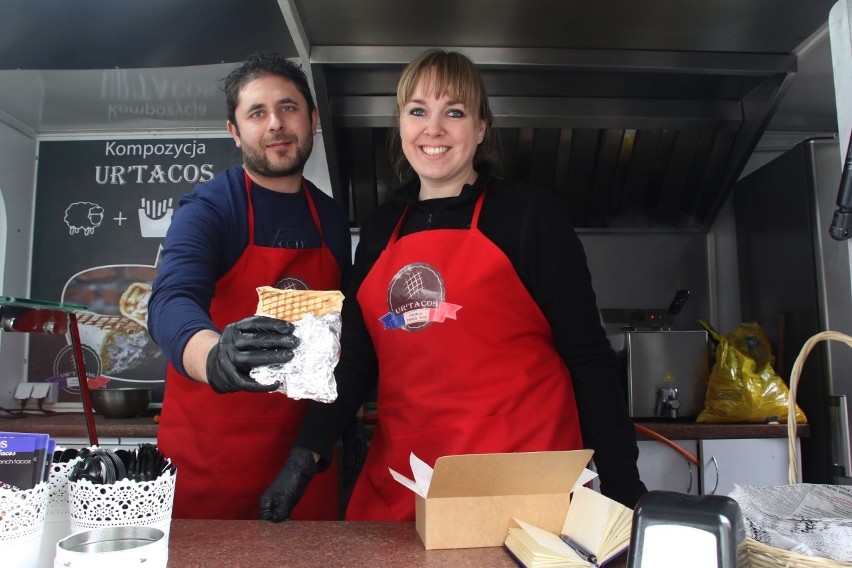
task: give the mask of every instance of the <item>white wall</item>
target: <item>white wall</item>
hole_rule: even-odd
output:
[[[36,151],[36,140],[0,122],[0,196],[5,207],[5,219],[0,218],[0,231],[5,237],[5,251],[0,252],[0,259],[4,259],[0,279],[0,295],[27,297],[29,286],[30,260]],[[0,333],[0,405],[7,407],[13,399],[14,387],[23,379],[25,370],[24,349],[26,334]],[[0,239],[1,247],[4,239]]]

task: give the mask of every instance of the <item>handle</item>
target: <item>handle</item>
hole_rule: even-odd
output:
[[[716,479],[715,484],[713,490],[708,494],[715,495],[718,488],[719,482],[720,473],[719,466],[718,462],[715,456],[711,456],[711,460],[714,465],[716,473]]]
[[[653,439],[662,443],[685,458],[687,462],[689,480],[686,492],[687,494],[691,491],[693,482],[692,468],[692,464],[700,465],[698,458],[669,439],[653,430],[640,424],[634,423],[635,430]]]
[[[790,377],[787,424],[789,464],[788,477],[790,484],[795,484],[799,482],[798,461],[797,457],[796,406],[796,397],[798,384],[802,368],[808,355],[815,345],[824,340],[838,340],[852,348],[852,337],[838,332],[824,331],[814,335],[806,341],[794,363]]]
[[[677,291],[671,303],[668,308],[667,312],[669,316],[673,316],[679,314],[689,297],[690,293],[689,289],[682,289]]]
[[[671,330],[674,318],[674,317],[680,313],[684,305],[688,299],[691,292],[687,289],[681,289],[676,292],[672,301],[667,310],[665,318],[665,325],[668,330]]]

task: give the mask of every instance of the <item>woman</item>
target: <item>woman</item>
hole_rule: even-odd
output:
[[[559,450],[593,447],[603,493],[631,507],[645,490],[636,467],[637,449],[634,432],[620,388],[617,361],[601,326],[583,249],[560,204],[550,193],[493,176],[496,152],[490,108],[481,77],[474,65],[462,54],[430,49],[406,66],[398,86],[399,135],[404,161],[416,175],[393,195],[362,230],[354,265],[354,279],[344,306],[341,361],[336,371],[340,398],[331,406],[312,405],[285,468],[267,492],[276,520],[286,519],[314,471],[327,467],[330,451],[343,426],[377,384],[378,423],[364,468],[348,504],[347,520],[413,520],[413,494],[391,478],[387,468],[407,472],[410,452],[432,465],[438,457],[452,454]]]

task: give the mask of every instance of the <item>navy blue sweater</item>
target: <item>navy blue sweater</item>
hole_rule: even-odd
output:
[[[203,328],[219,331],[210,319],[209,308],[217,281],[232,268],[248,244],[247,203],[243,169],[237,165],[222,172],[209,182],[196,186],[192,192],[181,197],[179,209],[175,212],[166,237],[148,309],[148,325],[152,337],[179,371],[184,373],[182,358],[188,339]],[[304,193],[286,194],[269,190],[253,183],[252,200],[255,218],[255,244],[260,246],[290,248],[318,248],[321,242]],[[351,239],[347,212],[339,203],[308,182],[308,187],[318,212],[325,242],[339,263],[345,286],[351,265]],[[252,288],[246,294],[257,294]]]

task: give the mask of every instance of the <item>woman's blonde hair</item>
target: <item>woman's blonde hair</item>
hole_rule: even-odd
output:
[[[438,97],[443,96],[462,102],[469,111],[476,111],[479,118],[485,122],[485,131],[483,140],[477,147],[473,160],[474,169],[479,171],[483,165],[495,174],[499,169],[500,161],[499,141],[492,127],[493,117],[485,87],[480,72],[469,58],[458,52],[451,52],[439,49],[431,49],[422,53],[408,64],[403,71],[398,83],[396,96],[397,126],[393,134],[392,144],[399,140],[398,119],[403,107],[411,98],[421,81],[427,90],[425,94],[432,94]],[[399,155],[395,161],[396,171],[401,181],[411,175],[411,168],[401,150],[397,150]]]

